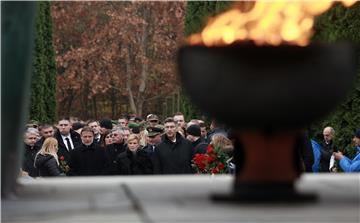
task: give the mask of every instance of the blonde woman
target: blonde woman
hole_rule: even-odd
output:
[[[223,135],[221,134],[216,134],[212,136],[211,143],[214,147],[218,147],[224,152],[230,154],[233,152],[234,148],[232,141]]]
[[[230,158],[226,161],[228,165],[228,169],[229,173],[235,173],[235,164],[233,159],[233,155],[234,147],[233,142],[228,138],[221,134],[216,134],[212,136],[212,139],[211,143],[214,147],[218,147],[224,152],[228,154]]]
[[[59,167],[59,163],[57,154],[58,148],[58,143],[56,139],[52,137],[46,138],[43,144],[42,147],[35,157],[35,161],[34,165],[39,171],[39,175],[43,177],[55,176],[59,176],[61,173]]]
[[[118,159],[118,170],[120,175],[137,175],[152,174],[153,172],[153,165],[151,160],[146,151],[144,151],[140,145],[140,138],[137,134],[132,134],[128,137],[127,142],[127,150],[119,154]]]

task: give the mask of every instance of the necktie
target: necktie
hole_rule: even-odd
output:
[[[68,151],[72,150],[71,144],[69,138],[65,138],[68,150]]]

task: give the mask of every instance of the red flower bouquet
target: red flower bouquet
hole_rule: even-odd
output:
[[[60,156],[59,159],[60,168],[64,173],[68,173],[70,169],[70,168],[66,161],[64,156]]]
[[[210,174],[227,173],[228,171],[227,162],[226,162],[229,158],[229,156],[225,153],[218,147],[213,148],[213,145],[209,144],[207,150],[208,151],[204,154],[196,154],[192,161],[193,162],[192,166],[194,169],[196,173]]]

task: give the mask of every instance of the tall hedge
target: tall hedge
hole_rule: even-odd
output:
[[[316,123],[313,124],[310,128],[310,135],[317,140],[322,140],[322,131],[325,126],[330,126],[334,127],[336,134],[334,142],[339,149],[346,149],[344,150],[352,156],[354,153],[352,142],[351,143],[355,129],[360,128],[360,69],[358,69],[356,81],[354,83],[354,87],[347,98],[332,114]],[[315,33],[313,37],[314,41],[330,42],[347,41],[352,42],[355,47],[359,47],[360,41],[360,1],[350,8],[346,8],[339,4],[336,5],[328,11],[320,16],[318,16],[315,22]],[[358,66],[360,65],[360,54],[358,50]]]
[[[50,8],[50,2],[37,2],[36,31],[34,53],[33,68],[34,66],[31,84],[30,119],[42,122],[53,123],[56,118],[56,76],[55,55],[53,46],[52,29],[52,22]]]
[[[231,4],[231,2],[225,1],[187,1],[185,20],[185,35],[188,36],[195,33],[200,32],[206,24],[208,18],[217,14],[223,11],[228,8]],[[200,111],[195,105],[191,103],[191,101],[187,95],[186,91],[183,89],[181,92],[181,101],[180,99],[181,107],[181,111],[185,116],[187,120],[197,118],[204,119],[205,117],[203,116],[204,112]]]

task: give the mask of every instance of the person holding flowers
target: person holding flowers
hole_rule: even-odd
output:
[[[44,177],[46,177],[64,175],[60,170],[59,166],[59,162],[57,154],[58,148],[58,141],[53,137],[48,137],[50,138],[46,138],[41,148],[37,154],[36,155],[34,165],[39,171],[39,176]]]
[[[217,134],[212,137],[212,142],[208,145],[206,153],[202,154],[196,154],[192,162],[193,162],[192,166],[196,173],[201,174],[210,174],[229,173],[233,173],[235,168],[234,164],[232,162],[232,155],[231,155],[233,148],[232,142],[226,137],[220,134]]]

